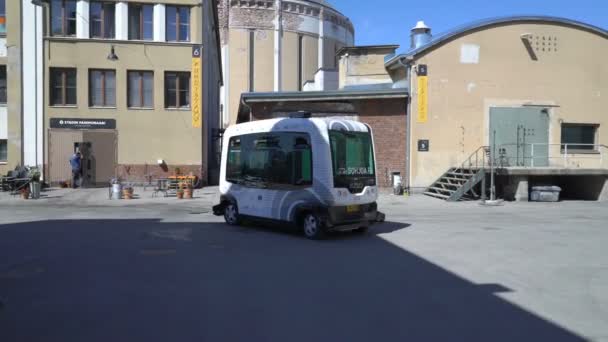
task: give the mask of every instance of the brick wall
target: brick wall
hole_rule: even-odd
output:
[[[289,108],[305,109],[315,113],[330,111],[334,108],[353,110],[359,114],[359,120],[371,126],[374,134],[378,178],[379,186],[388,188],[392,186],[391,172],[400,172],[403,180],[406,175],[406,155],[407,151],[406,138],[406,100],[402,98],[397,99],[374,99],[353,101],[349,104],[339,104],[328,102],[289,102]],[[277,103],[251,104],[253,120],[261,120],[273,117],[273,113],[279,107],[285,108],[286,104]]]
[[[378,175],[379,187],[391,187],[391,172],[400,172],[403,179],[406,175],[406,126],[407,122],[406,117],[406,104],[404,99],[385,99],[383,100],[367,100],[363,101],[358,104],[358,109],[360,121],[369,124],[373,131],[376,151],[376,167]]]

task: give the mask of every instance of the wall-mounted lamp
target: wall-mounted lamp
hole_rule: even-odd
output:
[[[533,61],[538,61],[538,57],[535,52],[533,47],[532,46],[532,42],[533,35],[530,33],[526,33],[521,35],[520,36],[520,37],[530,57]]]
[[[520,35],[521,39],[530,40],[534,37],[533,36],[531,33],[525,33],[525,34]]]
[[[108,60],[113,61],[117,61],[119,59],[115,52],[115,48],[112,44],[111,49],[111,50],[108,56],[107,57]]]
[[[165,161],[166,160],[160,159],[156,161],[158,165],[164,172],[168,172],[168,166]]]

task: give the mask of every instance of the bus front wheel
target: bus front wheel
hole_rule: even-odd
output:
[[[238,225],[240,224],[240,220],[238,210],[238,206],[234,203],[230,203],[225,206],[224,213],[224,217],[227,224],[232,225]]]
[[[302,222],[302,229],[306,238],[313,240],[320,240],[324,238],[325,234],[323,228],[322,223],[318,216],[312,213],[308,213],[303,216]]]

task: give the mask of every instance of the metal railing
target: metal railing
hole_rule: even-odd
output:
[[[527,144],[504,144],[496,146],[496,151],[495,162],[497,166],[502,168],[509,167],[546,167],[569,168],[608,168],[608,146],[600,144],[554,144],[531,143]]]
[[[485,168],[489,166],[490,158],[490,146],[481,146],[466,159],[461,165],[461,169],[472,168],[478,169]]]

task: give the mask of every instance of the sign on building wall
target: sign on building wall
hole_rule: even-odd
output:
[[[50,118],[50,128],[59,129],[116,129],[116,120],[112,119],[93,119],[71,118]]]
[[[418,151],[421,152],[429,152],[430,150],[430,141],[427,139],[420,139],[422,140],[418,140]]]
[[[201,69],[202,65],[201,61],[202,47],[198,46],[193,48],[192,55],[192,126],[195,128],[201,128],[202,126],[201,96],[201,77],[202,71]]]
[[[417,123],[426,123],[428,120],[428,69],[426,65],[420,64],[422,65],[418,65],[418,108]]]

